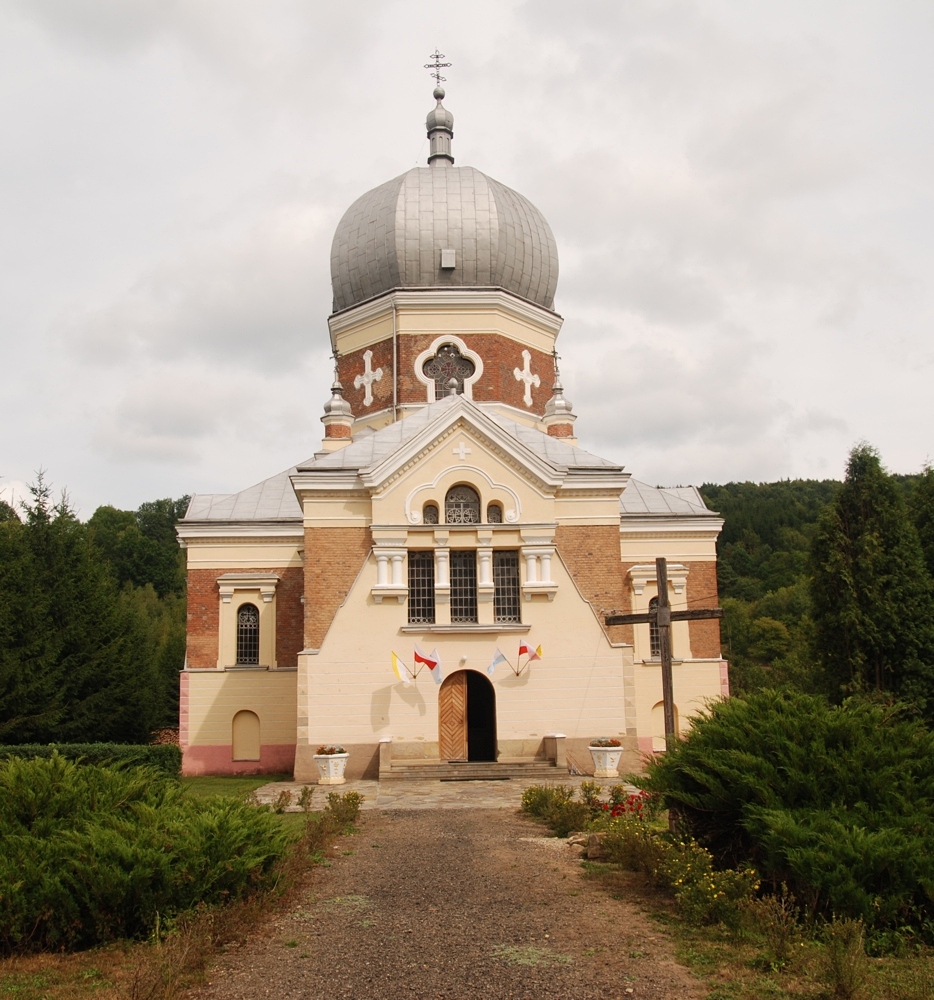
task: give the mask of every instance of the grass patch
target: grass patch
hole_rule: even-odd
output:
[[[185,777],[181,779],[181,783],[191,796],[199,798],[219,795],[232,798],[243,799],[257,789],[271,782],[292,781],[292,775],[253,775],[249,776],[207,776]]]
[[[552,952],[548,949],[535,946],[519,946],[502,944],[497,946],[493,949],[493,957],[511,965],[526,966],[544,966],[570,964],[571,957]]]
[[[602,866],[606,870],[593,872],[592,877],[612,894],[642,905],[674,943],[676,957],[705,982],[710,990],[708,1000],[831,1000],[848,996],[843,992],[835,993],[831,956],[824,941],[799,937],[783,965],[775,962],[767,927],[748,925],[737,932],[720,925],[692,926],[677,914],[673,903],[663,893],[649,885],[640,874],[617,870],[615,866]],[[866,959],[865,974],[852,997],[859,1000],[930,1000],[934,995],[934,951],[921,947],[903,955]]]

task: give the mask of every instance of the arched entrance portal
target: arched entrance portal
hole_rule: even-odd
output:
[[[477,671],[461,670],[450,675],[444,680],[439,693],[439,757],[444,760],[496,761],[496,729],[495,692],[489,680]]]

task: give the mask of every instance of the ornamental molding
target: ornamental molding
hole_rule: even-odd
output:
[[[462,395],[455,397],[445,413],[427,426],[408,443],[380,463],[359,471],[360,478],[365,485],[374,488],[381,488],[397,479],[424,457],[440,442],[447,441],[452,435],[469,428],[473,438],[526,479],[536,480],[545,495],[551,495],[556,487],[560,486],[567,474],[565,470],[556,468],[538,456],[473,404]]]
[[[628,573],[633,591],[637,595],[642,595],[647,583],[657,583],[657,567],[653,564],[641,564],[630,567]],[[684,593],[689,569],[684,563],[668,563],[668,579],[674,590],[675,594],[680,595]]]
[[[372,350],[367,349],[364,353],[363,357],[364,363],[364,372],[355,376],[353,385],[355,389],[359,390],[361,386],[364,386],[364,405],[369,406],[373,401],[372,385],[382,379],[383,375],[383,371],[382,367],[373,370],[371,366],[373,354]]]
[[[412,525],[422,524],[422,508],[427,501],[433,500],[439,504],[439,515],[443,513],[444,497],[437,493],[439,482],[446,477],[453,477],[453,486],[459,479],[483,479],[492,491],[500,491],[511,498],[513,506],[504,510],[504,519],[507,525],[515,524],[521,516],[521,501],[518,494],[510,487],[500,483],[496,483],[488,473],[474,465],[462,464],[445,469],[431,481],[422,483],[414,487],[406,497],[404,506],[405,516]],[[495,496],[485,498],[481,497],[481,507],[500,498]],[[421,501],[416,501],[416,497],[423,493],[430,493]],[[444,523],[443,528],[457,527]]]
[[[541,384],[540,376],[531,372],[531,352],[524,348],[521,353],[523,360],[523,369],[514,368],[513,373],[515,379],[524,383],[524,401],[527,408],[531,408],[533,401],[531,389],[533,385],[538,389]]]
[[[251,543],[261,541],[270,541],[276,543],[291,542],[302,543],[304,538],[301,523],[301,517],[299,516],[287,523],[270,525],[259,522],[236,522],[232,521],[210,522],[181,522],[176,525],[176,531],[181,547],[185,548],[191,541],[203,544]]]
[[[231,603],[235,592],[239,591],[258,592],[264,603],[271,603],[275,595],[277,585],[281,578],[278,574],[258,573],[225,573],[220,576],[217,581],[222,602],[227,604]]]
[[[516,319],[543,329],[553,337],[557,337],[564,319],[558,314],[496,287],[485,288],[397,290],[388,292],[334,314],[328,320],[332,346],[336,346],[336,338],[356,327],[377,319],[396,310],[411,312],[435,312],[449,308],[460,313],[475,311],[482,312],[498,310]]]

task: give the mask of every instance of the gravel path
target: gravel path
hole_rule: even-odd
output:
[[[245,945],[223,954],[204,987],[190,995],[198,1000],[358,998],[534,998],[538,1000],[612,1000],[619,998],[700,1000],[707,992],[672,956],[669,942],[639,909],[584,878],[576,852],[559,839],[542,837],[543,827],[505,810],[463,811],[426,810],[364,813],[358,834],[342,841],[329,868],[317,869],[293,910],[274,919]]]

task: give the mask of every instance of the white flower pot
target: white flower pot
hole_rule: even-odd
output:
[[[318,785],[336,785],[345,783],[344,772],[349,754],[345,752],[341,754],[315,754],[314,758],[319,771]]]
[[[589,750],[592,756],[594,764],[594,776],[601,778],[618,778],[618,767],[623,747],[599,747],[589,746]]]

